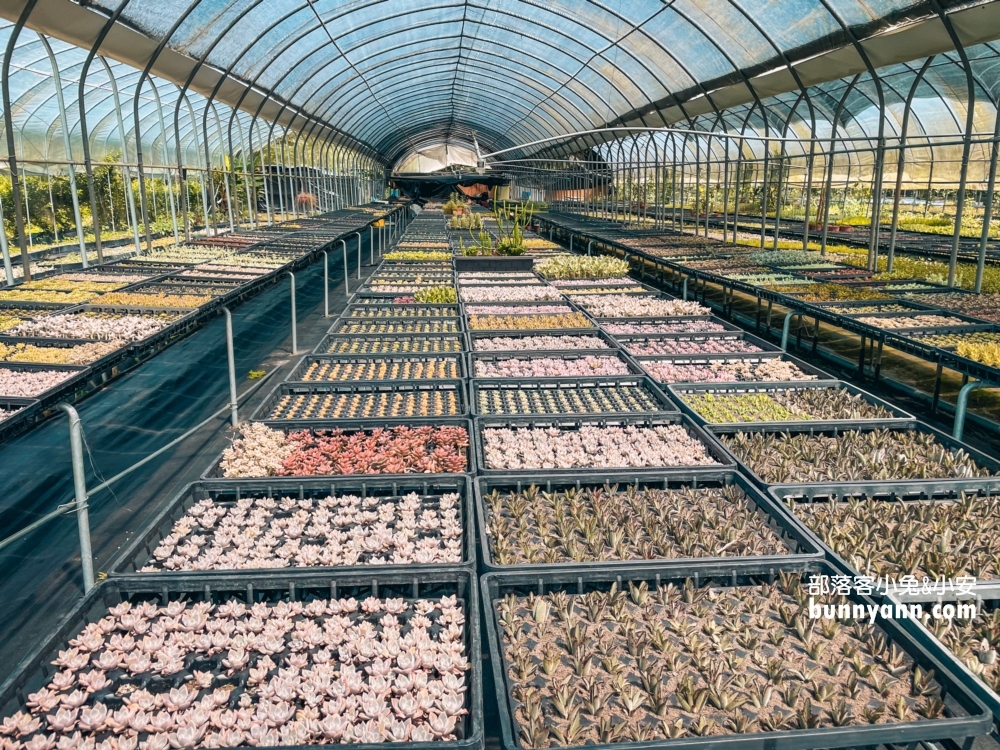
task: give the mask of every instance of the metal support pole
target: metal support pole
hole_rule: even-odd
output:
[[[74,483],[74,488],[85,593],[89,592],[95,584],[90,533],[88,501],[83,453],[82,427],[78,413],[73,407],[65,403],[61,403],[56,406],[69,416],[71,455]]]
[[[794,311],[788,313],[784,318],[780,348],[783,350],[787,350],[788,340],[789,339],[791,322],[792,318],[796,316],[800,316],[802,314]]]
[[[328,258],[328,254],[326,250],[322,251],[324,258],[324,317],[329,318],[329,279]]]
[[[957,398],[953,431],[952,435],[957,440],[962,440],[967,409],[969,394],[974,390],[980,389],[983,385],[982,381],[971,381],[962,386]]]
[[[358,232],[353,233],[357,238],[358,269],[357,274],[358,279],[361,278],[362,256],[361,238],[361,234]]]
[[[683,281],[682,294],[682,300],[686,301],[688,298],[688,287],[689,277],[686,275]]]
[[[297,327],[295,277],[293,272],[287,272],[290,279],[291,307],[292,348],[292,355],[298,354],[297,339]]]
[[[587,249],[587,254],[589,257],[592,253],[591,249],[595,241],[591,240],[588,242]]]
[[[369,228],[370,250],[370,265],[374,265],[374,228],[370,224]]]
[[[340,239],[339,241],[343,247],[344,274],[345,296],[349,296],[349,281],[348,260],[346,240]]]
[[[226,321],[226,336],[230,399],[231,423],[233,430],[237,428],[239,423],[238,414],[238,398],[237,391],[234,349],[233,328],[231,312],[228,308],[222,307]],[[294,302],[293,304],[293,322],[294,320]],[[294,298],[294,285],[293,287],[293,300]]]

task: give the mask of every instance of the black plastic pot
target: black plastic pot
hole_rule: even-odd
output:
[[[456,272],[497,271],[501,272],[522,271],[531,271],[535,259],[529,255],[522,256],[490,256],[486,257],[474,256],[455,256],[453,261]]]

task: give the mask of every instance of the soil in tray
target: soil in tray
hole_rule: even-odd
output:
[[[586,594],[510,595],[490,603],[498,618],[506,677],[514,705],[513,717],[520,741],[529,748],[765,732],[916,721],[943,715],[940,687],[930,672],[924,672],[875,625],[824,620],[818,625],[807,616],[809,597],[803,584],[783,574],[781,583],[714,589],[667,585],[651,591],[645,582]]]
[[[455,390],[425,390],[421,391],[357,393],[322,393],[281,396],[268,418],[276,420],[390,418],[437,416],[459,416],[462,412],[459,395]]]
[[[755,474],[768,484],[963,478],[991,476],[989,470],[978,465],[962,450],[953,451],[938,442],[932,434],[907,430],[845,430],[835,436],[821,435],[743,432],[719,436],[726,447]]]
[[[329,354],[392,354],[409,353],[413,354],[456,353],[463,351],[462,339],[456,338],[427,339],[417,337],[401,339],[361,339],[346,337],[329,339],[322,353]]]
[[[1000,579],[1000,536],[994,528],[1000,516],[1000,496],[981,497],[974,493],[963,493],[959,500],[897,500],[848,498],[842,501],[835,498],[822,502],[797,502],[789,497],[789,508],[830,547],[856,569],[875,577],[898,581],[904,575],[912,575],[921,580],[954,580],[959,576],[970,576],[979,580]]]
[[[353,322],[348,319],[337,327],[336,332],[340,334],[365,335],[372,334],[400,334],[423,333],[455,333],[459,331],[458,320],[408,320],[395,322],[387,321],[369,321]]]
[[[1000,694],[1000,662],[997,658],[997,650],[1000,645],[1000,610],[990,603],[985,603],[977,607],[977,616],[972,619],[960,619],[948,620],[944,618],[931,619],[926,625],[936,638],[961,661],[972,672],[995,692]]]
[[[790,552],[737,485],[719,488],[641,489],[632,486],[622,490],[604,485],[544,492],[534,485],[520,492],[493,491],[485,495],[486,525],[491,553],[497,565],[575,563],[608,561],[672,559],[683,558],[786,554]]]
[[[748,393],[740,394],[681,392],[679,397],[709,423],[739,423],[826,420],[889,419],[894,415],[884,407],[867,402],[862,395],[835,388],[807,388],[796,390],[781,390],[768,393]]]
[[[402,426],[349,432],[342,430],[303,430],[286,433],[259,423],[250,423],[241,427],[240,436],[223,453],[220,469],[224,477],[233,478],[279,476],[306,476],[352,474],[458,473],[467,472],[469,440],[467,429],[459,426]]]
[[[685,355],[739,353],[757,353],[763,351],[760,347],[737,336],[731,337],[716,337],[697,339],[673,338],[651,339],[621,342],[624,349],[634,356]]]
[[[777,358],[755,362],[745,361],[708,361],[698,364],[676,364],[670,361],[642,361],[641,365],[656,381],[669,383],[680,382],[712,383],[717,382],[771,382],[816,380],[817,376],[806,373],[793,363]]]
[[[478,392],[478,408],[480,414],[494,415],[539,414],[569,414],[659,411],[662,407],[656,398],[645,388],[640,386],[621,386],[531,389],[526,388],[512,389],[480,388]]]
[[[666,333],[700,333],[725,331],[727,327],[709,320],[694,319],[687,321],[680,320],[658,323],[618,323],[610,322],[602,324],[603,330],[612,335],[636,335]]]
[[[495,315],[481,316],[476,314],[468,317],[470,330],[479,331],[502,330],[525,330],[574,329],[593,328],[594,324],[584,315],[580,313],[566,313],[562,314]]]
[[[636,468],[717,465],[717,461],[709,454],[707,446],[690,434],[682,425],[607,427],[585,425],[579,428],[542,427],[526,428],[485,427],[482,431],[485,468],[495,470]]]
[[[151,601],[122,602],[70,640],[55,662],[59,670],[43,688],[27,697],[30,707],[4,720],[18,747],[50,747],[57,738],[68,747],[107,746],[118,750],[220,747],[384,742],[383,726],[394,741],[458,740],[468,732],[468,663],[464,603],[453,596],[436,599],[380,598],[258,602],[249,607],[235,600],[224,603],[172,601],[161,607]]]
[[[424,359],[390,361],[378,360],[358,362],[313,362],[302,376],[302,380],[307,382],[322,381],[409,380],[424,379],[459,379],[461,375],[457,359],[453,358]]]
[[[604,340],[596,336],[580,335],[573,336],[539,335],[537,336],[499,337],[477,338],[473,340],[473,347],[475,351],[546,351],[611,349],[610,345]]]
[[[139,572],[226,570],[295,567],[374,565],[424,563],[451,564],[462,562],[462,538],[461,497],[456,493],[425,497],[413,492],[404,496],[366,497],[350,494],[317,498],[280,497],[241,497],[234,502],[217,503],[208,498],[193,505],[154,549],[152,559]]]

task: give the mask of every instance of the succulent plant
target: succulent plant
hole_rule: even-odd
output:
[[[898,647],[886,648],[886,633],[872,625],[843,628],[832,638],[815,631],[807,615],[808,595],[797,577],[783,574],[780,583],[705,589],[688,580],[682,587],[630,581],[586,593],[509,594],[490,603],[500,634],[503,669],[513,703],[513,718],[520,742],[526,748],[657,740],[922,720],[941,714],[941,686]],[[840,654],[823,655],[832,641],[855,654],[851,669],[826,670],[844,661]],[[780,648],[761,642],[762,631],[787,644]]]
[[[422,417],[435,416],[457,416],[463,413],[460,398],[455,388],[447,389],[405,390],[347,393],[286,394],[280,397],[268,418],[274,420],[294,420],[311,419],[326,420],[341,419]]]
[[[495,387],[480,383],[478,391],[478,413],[487,415],[617,413],[661,411],[663,407],[652,393],[642,385],[589,385],[585,382],[571,387],[548,388],[523,386],[516,388]]]
[[[127,292],[113,292],[101,296],[98,301],[101,305],[137,306],[144,307],[194,308],[210,303],[213,297],[205,295],[192,295],[156,294],[142,294]]]
[[[858,322],[886,330],[903,330],[911,328],[922,328],[963,325],[966,323],[962,319],[951,316],[932,314],[920,314],[922,315],[894,317],[889,316],[883,317],[870,317],[860,316],[855,318]]]
[[[564,290],[572,290],[580,288],[587,288],[592,287],[596,289],[604,287],[612,287],[618,289],[634,288],[648,294],[648,289],[638,282],[628,278],[622,277],[614,278],[559,279],[555,279],[548,281],[551,285]]]
[[[117,351],[122,346],[122,342],[96,342],[69,347],[41,346],[20,343],[12,345],[0,343],[0,361],[28,363],[82,365],[90,364],[113,352]]]
[[[370,334],[399,334],[422,333],[456,333],[460,331],[458,319],[413,319],[391,320],[358,320],[350,318],[344,318],[336,324],[334,329],[336,333],[365,335]]]
[[[995,692],[1000,692],[1000,663],[997,658],[997,650],[1000,645],[1000,614],[996,608],[989,603],[983,603],[977,610],[977,615],[974,619],[932,620],[928,626],[934,636],[960,660],[977,677]]]
[[[784,360],[775,358],[757,361],[738,360],[732,361],[709,360],[702,363],[677,363],[671,360],[661,361],[644,360],[639,363],[656,381],[669,383],[682,382],[710,383],[715,382],[771,382],[816,380],[817,376],[808,374],[792,363]]]
[[[979,497],[976,493],[962,493],[957,500],[906,501],[899,499],[860,498],[831,496],[826,502],[788,502],[792,511],[837,553],[856,568],[874,577],[898,581],[905,575],[944,581],[967,575],[980,580],[1000,579],[1000,539],[994,531],[995,518],[1000,517],[1000,496]]]
[[[680,392],[681,398],[709,423],[800,421],[817,419],[828,420],[888,419],[893,417],[892,413],[882,406],[870,403],[860,394],[852,394],[841,388],[800,388],[776,390],[763,393],[746,393]]]
[[[960,356],[978,362],[985,364],[991,367],[1000,368],[1000,343],[972,343],[960,342],[956,348],[956,353]]]
[[[635,356],[680,355],[695,354],[757,353],[763,351],[760,347],[743,339],[742,334],[717,336],[689,337],[682,336],[657,338],[628,339],[621,342],[622,347]]]
[[[696,302],[662,298],[650,295],[646,296],[621,294],[614,295],[582,295],[574,297],[574,301],[594,316],[600,318],[649,317],[663,317],[693,315],[708,315],[712,311]]]
[[[1000,345],[1000,332],[975,331],[967,333],[919,334],[915,334],[911,338],[925,345],[949,349],[955,349],[960,345],[974,345],[987,347]]]
[[[223,453],[219,468],[223,476],[231,478],[281,476],[302,476],[356,474],[460,473],[466,472],[469,437],[466,428],[455,426],[434,427],[426,426],[415,427],[403,426],[349,432],[342,430],[304,430],[287,433],[259,423],[242,425],[240,434]]]
[[[500,315],[472,315],[468,317],[469,329],[486,331],[493,330],[545,330],[595,328],[594,324],[583,313],[573,312],[573,313],[521,315],[514,314]]]
[[[74,304],[85,303],[98,296],[101,292],[89,291],[59,291],[23,289],[16,287],[11,289],[0,290],[0,302],[34,302],[57,303],[69,306]]]
[[[799,285],[765,285],[768,290],[783,293],[794,293],[799,299],[809,302],[884,300],[891,300],[892,296],[881,291],[863,286],[852,286],[836,283],[817,283],[806,287]]]
[[[560,304],[544,304],[532,305],[520,304],[515,307],[509,305],[466,305],[464,311],[466,315],[505,315],[514,312],[520,315],[531,314],[564,314],[574,312],[573,308],[568,305]]]
[[[912,295],[915,300],[921,303],[960,313],[983,320],[1000,324],[1000,293],[986,294],[942,293],[931,293],[927,294]]]
[[[430,288],[417,290],[414,295],[414,300],[419,303],[426,304],[455,304],[457,301],[457,293],[454,287],[450,286],[435,286]]]
[[[12,336],[43,338],[71,338],[92,339],[106,341],[139,341],[148,337],[169,326],[179,315],[173,314],[140,315],[94,312],[48,315],[24,322],[6,334]]]
[[[619,323],[609,322],[602,325],[603,330],[612,335],[636,335],[670,333],[690,333],[721,332],[726,330],[725,326],[712,321],[693,318],[686,321],[681,318],[674,320],[667,320],[655,323]]]
[[[496,565],[599,562],[610,560],[644,560],[707,557],[786,554],[788,549],[737,485],[715,488],[644,489],[603,485],[563,489],[547,492],[533,485],[517,492],[493,491],[484,495],[488,541]]]
[[[8,398],[33,398],[57,386],[76,374],[71,371],[59,371],[31,370],[21,371],[0,367],[0,396]]]
[[[412,599],[370,596],[359,602],[353,598],[312,598],[308,601],[210,602],[169,601],[162,607],[151,601],[122,602],[72,638],[54,661],[59,671],[0,726],[0,743],[18,750],[76,750],[93,747],[103,750],[182,750],[243,746],[298,746],[303,744],[450,741],[466,735],[470,701],[465,672],[469,669],[464,609],[455,596]]]
[[[631,268],[626,261],[605,256],[557,255],[536,263],[535,270],[545,278],[554,279],[593,279],[605,277],[610,278],[625,277]]]
[[[26,282],[20,285],[17,289],[26,290],[73,291],[99,294],[123,287],[128,285],[128,282],[123,282],[115,278],[110,280],[100,281],[94,278],[71,280],[62,275]]]
[[[438,358],[353,360],[345,362],[312,362],[300,378],[304,381],[313,382],[389,380],[459,379],[461,375],[458,358],[453,357],[442,357]]]
[[[818,251],[795,251],[765,250],[751,253],[747,257],[751,262],[770,266],[800,266],[815,263],[824,260]]]
[[[385,306],[366,305],[360,304],[349,307],[344,314],[344,318],[357,319],[415,318],[432,317],[449,317],[458,315],[458,307],[446,305],[415,305],[415,298],[396,298],[393,305]],[[399,300],[406,299],[405,303]]]
[[[370,354],[420,354],[459,353],[464,349],[462,339],[459,335],[417,336],[407,335],[389,338],[357,336],[332,337],[326,340],[326,345],[322,353],[351,355]]]
[[[989,470],[978,465],[962,450],[951,450],[937,441],[934,435],[913,430],[844,430],[835,435],[744,432],[720,436],[726,447],[758,476],[769,484],[950,478],[991,476]]]
[[[606,427],[584,425],[579,427],[512,428],[500,427],[483,427],[482,434],[486,468],[494,470],[632,468],[708,465],[719,464],[709,453],[707,446],[693,436],[682,425]]]
[[[0,407],[0,422],[10,418],[19,412],[22,408],[15,408],[11,409]]]
[[[461,286],[460,297],[463,303],[494,303],[532,301],[561,301],[565,299],[562,293],[556,288],[540,284],[516,284],[493,286],[489,285]]]
[[[543,357],[539,358],[523,357],[511,357],[489,361],[479,360],[475,362],[475,377],[484,378],[525,378],[548,377],[584,377],[596,375],[629,375],[628,365],[619,357],[611,356],[583,356],[576,358]]]
[[[395,250],[384,255],[384,260],[389,261],[409,261],[413,262],[428,261],[451,261],[451,252],[435,251]]]
[[[535,336],[477,338],[473,340],[473,350],[478,351],[528,351],[587,350],[611,349],[610,345],[600,337],[584,335],[539,335]]]

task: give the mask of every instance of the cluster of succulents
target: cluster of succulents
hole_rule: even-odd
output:
[[[324,430],[283,432],[259,423],[242,425],[240,434],[224,452],[219,468],[225,478],[362,474],[458,473],[466,471],[469,436],[465,428],[458,426],[432,427],[428,426],[379,428],[367,431]]]
[[[360,320],[349,318],[344,318],[336,325],[335,332],[342,334],[401,334],[424,333],[456,333],[460,331],[458,319],[437,318],[417,319],[385,320]]]
[[[100,294],[100,292],[33,290],[16,288],[0,290],[0,302],[56,303],[68,306],[87,302]]]
[[[852,394],[846,390],[838,388],[797,388],[760,392],[740,393],[680,392],[682,400],[709,423],[779,422],[786,421],[886,419],[892,418],[892,413],[884,407],[870,403],[860,394]]]
[[[143,262],[162,263],[197,264],[217,259],[228,254],[227,248],[221,247],[211,247],[204,245],[196,246],[183,246],[159,248],[154,248],[153,253],[142,257]]]
[[[837,553],[853,566],[876,578],[899,581],[903,575],[913,575],[920,579],[953,581],[960,576],[970,576],[979,580],[1000,579],[1000,539],[990,531],[1000,509],[1000,497],[980,497],[975,493],[963,493],[955,500],[908,501],[893,499],[829,497],[825,502],[789,502],[792,511]]]
[[[66,380],[74,376],[74,371],[32,370],[16,370],[0,367],[0,397],[13,398],[33,398],[58,386]]]
[[[550,284],[561,289],[572,290],[575,288],[581,288],[593,287],[598,288],[608,286],[622,289],[634,287],[638,289],[646,289],[640,283],[629,278],[623,277],[615,278],[597,278],[575,279],[553,279],[549,281]]]
[[[268,272],[271,269],[248,265],[244,262],[229,262],[227,263],[213,263],[200,265],[198,268],[208,275],[212,275],[218,272],[247,274],[254,273],[248,278],[255,278]]]
[[[484,272],[462,272],[457,275],[460,282],[468,282],[473,283],[490,282],[488,283],[498,282],[513,281],[519,283],[526,281],[536,281],[537,277],[532,272],[507,272],[488,271]]]
[[[22,290],[65,291],[73,291],[100,294],[129,285],[127,282],[122,282],[116,279],[112,281],[101,281],[91,278],[82,280],[70,281],[62,275],[23,283],[18,288]]]
[[[918,282],[906,282],[902,283],[894,283],[886,284],[884,288],[886,290],[894,293],[904,291],[917,291],[921,290],[934,289],[934,285]]]
[[[723,274],[726,278],[760,286],[808,286],[817,283],[809,278],[801,278],[785,274],[771,273],[758,273],[730,272]]]
[[[527,748],[658,740],[917,721],[945,715],[941,686],[875,624],[858,621],[851,626],[837,621],[816,623],[808,617],[809,594],[796,574],[782,574],[779,582],[723,588],[698,587],[690,578],[683,585],[634,583],[586,593],[510,594],[491,603],[498,627],[520,743]],[[823,604],[840,604],[844,597],[821,597]]]
[[[908,313],[913,312],[912,308],[902,304],[895,303],[849,306],[832,305],[824,308],[826,310],[833,313],[851,316],[869,315],[877,313]]]
[[[489,331],[494,330],[546,330],[594,328],[594,323],[583,314],[578,312],[573,313],[522,315],[515,314],[497,315],[471,315],[468,319],[469,330]]]
[[[723,336],[695,337],[672,337],[637,339],[631,339],[621,342],[623,347],[631,354],[635,356],[684,355],[743,353],[757,353],[763,351],[760,347],[743,339],[741,334]]]
[[[387,261],[407,261],[411,262],[432,261],[449,261],[452,253],[440,251],[396,250],[385,254],[384,259]]]
[[[613,356],[588,355],[577,357],[513,357],[499,358],[492,361],[479,360],[475,362],[475,378],[527,378],[609,376],[629,374],[628,366],[621,358]]]
[[[977,610],[977,615],[974,619],[950,620],[943,618],[932,620],[926,625],[933,635],[939,640],[975,675],[995,692],[1000,692],[1000,662],[997,658],[997,652],[1000,645],[1000,615],[995,607],[985,604]]]
[[[88,365],[119,349],[121,345],[120,342],[95,342],[68,347],[42,346],[21,343],[10,345],[0,343],[0,361],[43,364]]]
[[[268,418],[274,420],[302,420],[313,419],[322,420],[451,416],[457,416],[463,413],[460,397],[455,389],[415,390],[335,393],[287,394],[280,397]]]
[[[334,337],[327,339],[323,353],[328,354],[412,354],[457,353],[463,351],[463,345],[460,337],[453,335],[431,336],[409,336],[394,338],[366,337]]]
[[[573,299],[582,296],[605,295],[623,295],[648,296],[650,293],[648,289],[638,284],[633,285],[584,286],[566,287],[560,287],[563,294]]]
[[[891,316],[882,317],[872,316],[859,316],[855,318],[857,322],[885,330],[899,330],[915,328],[925,328],[962,325],[967,323],[961,319],[951,316],[935,314],[922,314],[920,315],[895,317]]]
[[[725,326],[714,321],[694,318],[689,319],[680,318],[672,320],[665,320],[661,322],[637,323],[626,322],[622,323],[610,322],[603,324],[602,328],[608,333],[614,335],[639,335],[669,333],[698,333],[721,332],[726,330]]]
[[[459,361],[454,357],[406,359],[407,358],[340,361],[326,361],[312,362],[301,377],[301,381],[310,382],[394,380],[457,379],[461,377]]]
[[[718,488],[641,489],[631,485],[623,489],[606,485],[575,487],[546,492],[533,485],[517,492],[494,491],[484,494],[489,547],[496,565],[576,563],[616,560],[642,560],[784,554],[789,551],[740,488],[734,485]]]
[[[15,308],[0,308],[0,333],[15,327],[37,315],[43,314],[44,311]]]
[[[914,299],[922,303],[995,323],[1000,323],[1000,293],[984,294],[931,293],[927,294],[913,295]]]
[[[415,298],[406,303],[394,302],[393,306],[380,306],[359,304],[349,307],[345,312],[345,318],[356,318],[373,319],[398,318],[449,317],[458,315],[458,307],[446,305],[421,305],[405,306],[415,303]]]
[[[54,314],[36,318],[8,331],[7,335],[24,337],[90,339],[104,341],[140,341],[168,327],[177,316],[165,314],[155,315],[145,315],[91,312],[70,314]]]
[[[101,296],[98,302],[102,305],[177,308],[196,308],[211,302],[213,297],[205,295],[180,295],[161,293],[153,293],[145,294],[125,292],[113,292]]]
[[[171,532],[158,542],[150,560],[139,572],[217,570],[425,563],[462,563],[462,528],[461,497],[456,493],[426,496],[411,492],[402,496],[376,497],[347,494],[318,498],[276,497],[241,497],[233,503],[217,503],[208,498],[195,503],[173,526]]]
[[[799,299],[809,302],[850,301],[868,301],[891,300],[892,296],[876,289],[864,286],[849,286],[845,284],[831,283],[817,283],[806,287],[799,285],[768,285],[764,287],[774,292],[795,294]]]
[[[433,287],[417,290],[413,296],[413,301],[422,304],[453,304],[457,303],[457,292],[453,286],[433,286]]]
[[[477,403],[478,413],[490,415],[549,414],[553,415],[566,414],[622,413],[659,411],[663,408],[654,395],[642,385],[591,385],[584,383],[570,387],[542,388],[525,385],[516,388],[493,387],[480,384]]]
[[[10,408],[0,407],[0,422],[8,419],[15,415],[23,409],[19,408]]]
[[[547,351],[570,350],[598,350],[611,348],[607,342],[597,336],[582,335],[545,335],[514,337],[499,337],[477,338],[473,340],[473,348],[477,351]]]
[[[823,257],[818,252],[812,251],[801,251],[764,250],[751,253],[747,256],[751,262],[763,265],[774,266],[800,266],[812,264],[823,261]]]
[[[214,279],[221,277],[218,272],[205,271],[199,268],[188,269],[178,272],[177,275],[182,277]],[[243,281],[250,281],[256,278],[256,275],[248,273],[237,273],[231,271],[225,274],[224,278],[228,280]]]
[[[994,346],[1000,345],[1000,333],[981,331],[963,333],[921,334],[913,336],[914,339],[926,345],[948,349],[954,349],[963,344],[967,345]]]
[[[530,301],[560,301],[565,299],[558,289],[546,285],[536,284],[517,284],[492,286],[488,285],[472,286],[462,286],[460,293],[461,300],[465,303],[496,303]]]
[[[353,598],[313,598],[309,601],[212,602],[172,600],[160,606],[151,601],[123,602],[81,630],[53,662],[58,670],[3,726],[5,744],[16,750],[59,747],[68,750],[97,747],[121,750],[190,750],[247,745],[292,746],[319,743],[426,742],[456,739],[463,731],[468,702],[465,672],[469,669],[465,615],[456,596],[413,599],[370,596],[359,601]]]
[[[420,284],[411,282],[401,283],[374,283],[370,282],[365,286],[363,291],[385,294],[406,294],[415,296],[419,291],[435,288],[448,288],[442,287],[436,282],[429,281],[426,283]],[[453,301],[451,300],[442,298],[429,300],[430,302],[441,303],[447,303]]]
[[[548,258],[535,264],[535,270],[542,276],[549,279],[600,279],[625,277],[629,272],[630,266],[626,261],[606,256],[557,255]]]
[[[639,363],[656,381],[669,383],[690,382],[699,383],[732,382],[775,382],[816,380],[817,376],[808,374],[794,364],[782,359],[775,358],[756,361],[741,360],[729,361],[707,361],[699,363],[679,363],[668,360],[664,361],[646,360]]]
[[[719,464],[709,453],[707,446],[678,424],[649,427],[632,425],[624,426],[603,426],[584,425],[579,427],[528,427],[522,428],[484,427],[482,432],[485,468],[496,470],[637,468],[713,465]]]
[[[996,368],[1000,368],[1000,343],[970,343],[962,342],[957,345],[955,351],[960,356]]]
[[[668,299],[654,296],[626,295],[585,295],[574,297],[574,301],[597,318],[667,317],[695,315],[699,316],[708,315],[711,311],[697,302]]]
[[[573,308],[568,305],[562,304],[520,304],[515,307],[508,305],[466,305],[464,311],[466,315],[503,315],[515,312],[520,315],[531,314],[557,314],[573,312]]]
[[[979,466],[963,449],[952,450],[938,441],[933,434],[912,430],[875,429],[866,431],[846,430],[831,434],[792,434],[761,432],[743,432],[719,436],[727,448],[759,477],[768,484],[987,477],[991,475],[990,469]]]
[[[74,282],[104,282],[116,284],[119,287],[144,281],[150,278],[152,274],[131,274],[78,272],[80,273],[62,273],[56,278],[60,280]]]

